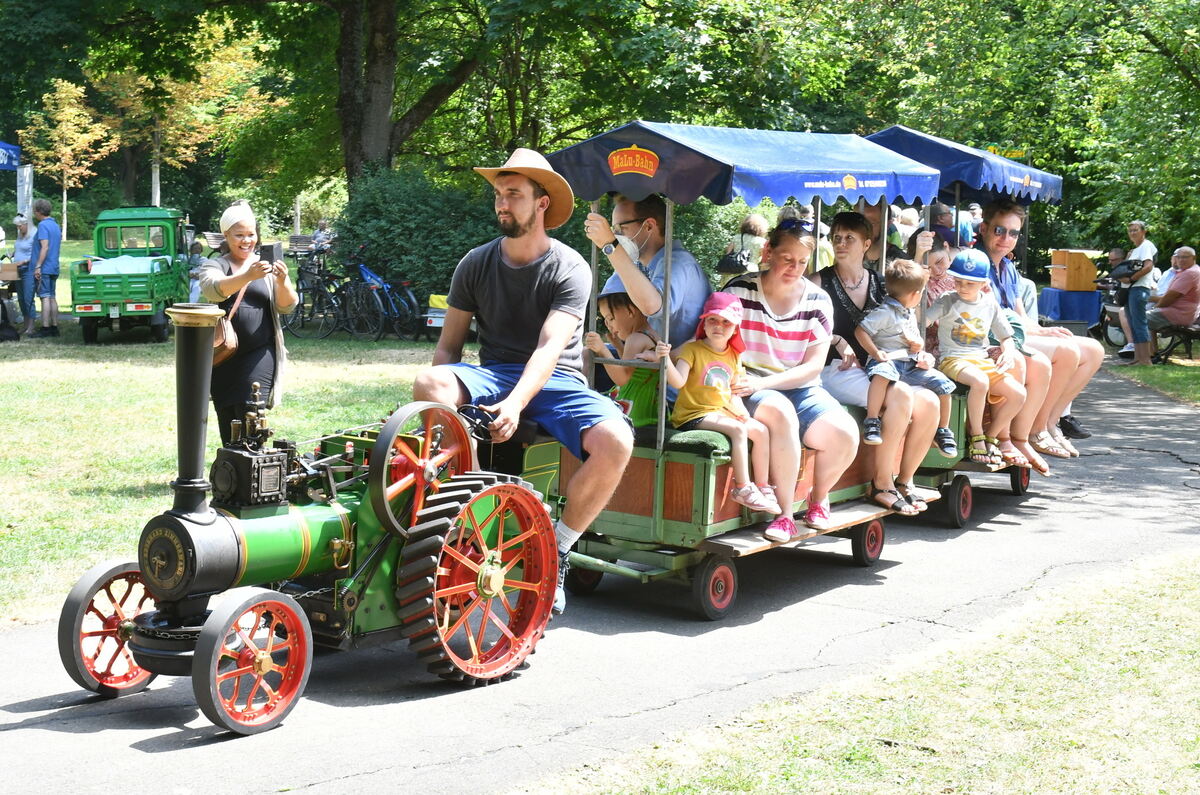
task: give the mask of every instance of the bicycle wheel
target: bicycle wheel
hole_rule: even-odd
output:
[[[393,330],[399,339],[406,340],[419,340],[424,328],[420,310],[410,290],[406,288],[392,290],[392,299],[396,312],[392,319]]]
[[[353,338],[360,340],[377,341],[382,337],[385,327],[385,314],[382,302],[376,291],[364,283],[355,283],[349,289],[346,296],[347,303],[346,312],[347,326]]]
[[[300,301],[295,311],[290,315],[283,316],[285,328],[299,338],[324,338],[329,336],[337,326],[337,306],[321,284],[312,284],[298,290]]]

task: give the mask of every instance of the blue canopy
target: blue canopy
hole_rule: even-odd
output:
[[[20,161],[20,147],[2,142],[0,142],[0,170],[16,170]]]
[[[1036,201],[1057,203],[1062,201],[1062,178],[1049,173],[995,154],[924,133],[900,125],[896,125],[870,135],[868,139],[895,152],[939,170],[941,174],[940,192],[943,199],[954,200],[957,182],[959,199],[985,201],[999,194],[1008,194],[1016,201],[1026,204]]]
[[[635,121],[549,155],[550,164],[565,177],[578,196],[590,201],[614,191],[638,200],[657,192],[682,205],[703,196],[717,204],[727,204],[737,196],[753,207],[766,197],[781,205],[791,197],[807,204],[817,198],[828,204],[841,197],[853,202],[861,197],[874,204],[881,198],[911,202],[932,200],[937,194],[938,172],[854,135],[752,130]]]

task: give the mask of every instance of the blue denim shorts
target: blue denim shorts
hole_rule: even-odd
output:
[[[36,291],[38,298],[54,298],[56,295],[56,282],[58,278],[57,274],[48,275],[44,273],[38,279]]]
[[[534,421],[581,460],[586,458],[581,438],[584,431],[601,422],[612,419],[619,420],[628,427],[628,420],[616,402],[604,395],[589,389],[586,383],[571,371],[557,367],[543,387],[524,409],[521,417]],[[499,402],[509,395],[524,371],[525,364],[495,363],[480,366],[464,363],[447,364],[469,395],[471,404],[489,405]]]
[[[866,371],[869,377],[881,377],[892,382],[900,381],[911,386],[926,388],[940,395],[947,395],[954,392],[955,384],[950,378],[936,369],[919,369],[913,359],[888,360],[884,362],[868,359]]]
[[[808,429],[816,420],[829,411],[844,411],[840,403],[835,399],[820,385],[780,390],[761,390],[743,399],[749,413],[753,416],[759,403],[769,394],[780,394],[794,406],[799,424],[799,438],[803,439]]]

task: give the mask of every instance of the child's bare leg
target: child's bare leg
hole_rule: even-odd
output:
[[[867,418],[876,418],[880,417],[881,410],[889,387],[892,382],[881,376],[875,376],[870,379],[867,399],[866,414]]]
[[[938,394],[939,404],[939,414],[938,427],[943,428],[948,427],[951,412],[952,402],[950,394]]]
[[[731,464],[734,473],[735,485],[739,488],[745,486],[750,480],[748,461],[748,437],[745,424],[725,415],[714,413],[709,413],[699,422],[698,427],[707,430],[716,431],[729,437],[731,444]]]
[[[991,385],[990,392],[1004,400],[992,404],[991,418],[987,430],[989,436],[997,438],[1009,436],[1009,425],[1014,417],[1021,409],[1026,398],[1025,388],[1013,378],[1007,376]]]
[[[967,423],[969,436],[979,435],[983,433],[983,415],[988,393],[989,380],[984,372],[980,368],[973,366],[966,366],[960,370],[954,380],[968,387],[967,408]]]
[[[751,444],[750,451],[751,474],[754,482],[760,486],[770,486],[770,438],[769,431],[765,425],[751,418],[745,422],[745,426],[749,440]]]

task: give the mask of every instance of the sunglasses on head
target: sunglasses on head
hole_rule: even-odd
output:
[[[1013,239],[1017,239],[1020,234],[1020,229],[1010,229],[1003,226],[995,226],[993,229],[993,234],[998,237],[1002,237],[1007,236]]]

